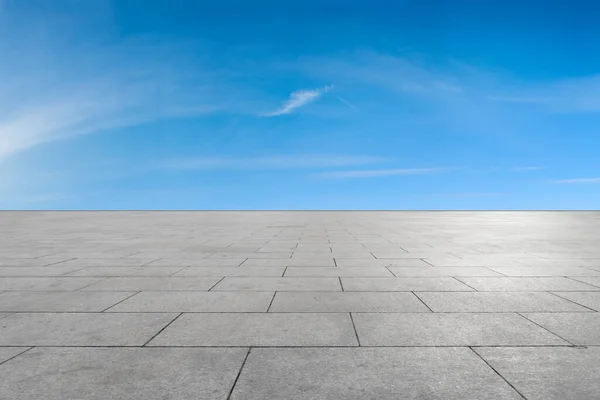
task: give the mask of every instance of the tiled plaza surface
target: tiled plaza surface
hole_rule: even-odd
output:
[[[518,399],[541,400],[600,400],[600,213],[588,212],[0,212],[0,399],[25,400],[143,399],[147,400],[228,399],[408,399],[473,400]]]

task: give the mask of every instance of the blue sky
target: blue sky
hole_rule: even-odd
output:
[[[444,0],[256,2],[226,0],[219,2],[172,0],[0,0],[0,209],[596,209],[600,201],[600,24],[595,23],[600,7],[596,1]]]

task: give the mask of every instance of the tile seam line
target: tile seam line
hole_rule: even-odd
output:
[[[352,312],[350,312],[348,313],[352,324],[355,335],[357,342],[358,347],[361,347],[360,339],[357,331],[355,323],[353,317]]]
[[[492,367],[490,363],[481,356],[472,346],[468,346],[469,349],[478,357],[495,373],[508,385],[523,399],[526,400],[528,399],[514,386],[503,376],[493,367]]]
[[[142,292],[143,291],[136,291],[136,292],[116,303],[101,311],[98,313],[103,313],[112,308],[120,304],[138,294]],[[85,290],[84,292],[81,293],[85,293]]]
[[[550,291],[547,291],[545,292],[567,301],[577,305],[585,308],[596,313],[599,311],[592,308],[576,302],[567,298],[563,297],[559,295],[554,292]]]
[[[415,291],[411,291],[410,293],[412,293],[421,303],[426,306],[428,310],[432,313],[434,313],[434,311],[418,296]]]
[[[573,346],[577,346],[577,345],[557,334],[553,332],[549,329],[536,322],[524,315],[520,312],[515,313],[530,322],[534,324],[547,331],[553,335],[570,344]]]
[[[181,312],[177,315],[168,323],[162,328],[154,335],[140,347],[144,348],[148,346],[147,345],[159,335],[176,320],[182,315],[185,313]]]
[[[251,350],[252,352],[252,347],[249,347],[247,352],[242,363],[238,372],[230,389],[227,397],[226,400],[231,400],[236,386],[244,368],[249,357]]]
[[[14,359],[31,350],[35,348],[37,346],[31,346],[25,350],[5,360],[0,362],[0,366]],[[22,346],[6,346],[7,347],[11,348],[12,347],[24,347]],[[5,347],[5,346],[1,346],[0,347],[0,348]]]

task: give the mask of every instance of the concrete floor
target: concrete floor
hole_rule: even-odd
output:
[[[584,212],[4,212],[0,214],[0,399],[20,400],[157,399],[441,399],[445,400],[524,399],[537,400],[600,399],[600,213]]]

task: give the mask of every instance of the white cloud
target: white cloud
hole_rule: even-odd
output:
[[[273,112],[261,114],[260,116],[267,117],[271,117],[283,115],[292,113],[296,109],[316,100],[318,98],[323,94],[329,91],[333,88],[333,85],[329,85],[324,87],[316,89],[310,90],[298,90],[290,94],[289,98],[282,106],[282,107]]]
[[[563,184],[573,184],[584,183],[582,184],[589,183],[600,183],[600,177],[596,177],[598,178],[579,178],[571,179],[555,180],[554,183]]]
[[[284,169],[296,169],[325,168],[364,165],[386,162],[386,158],[365,156],[323,155],[284,155],[282,156],[238,157],[188,157],[172,159],[159,163],[159,167],[168,169],[197,170],[228,169],[269,169],[273,170]]]
[[[448,171],[450,168],[410,168],[408,169],[389,169],[367,170],[339,171],[327,172],[316,174],[316,176],[324,178],[366,178],[387,176],[400,175],[418,175],[440,173]]]

